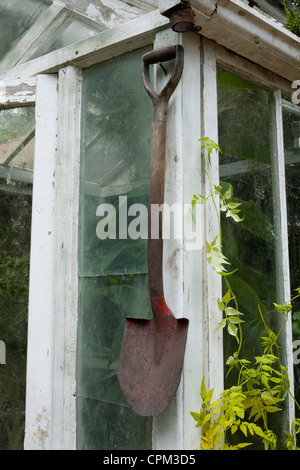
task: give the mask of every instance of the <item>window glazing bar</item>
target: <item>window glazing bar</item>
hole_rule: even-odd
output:
[[[276,242],[275,251],[276,249],[276,266],[277,292],[278,298],[277,303],[282,304],[290,300],[291,293],[290,290],[290,275],[289,256],[288,237],[287,214],[286,189],[284,148],[283,133],[282,106],[282,97],[280,89],[274,92],[275,105],[274,116],[274,126],[273,133],[274,137],[272,157],[273,177],[274,222]],[[285,328],[285,336],[283,339],[283,345],[286,351],[286,365],[290,381],[291,387],[294,381],[293,367],[292,332],[292,324],[290,315]],[[294,418],[294,401],[288,396],[288,413],[290,424]]]

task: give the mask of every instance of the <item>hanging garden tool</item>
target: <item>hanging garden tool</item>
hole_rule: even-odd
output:
[[[177,45],[159,49],[148,53],[143,56],[142,78],[144,86],[152,101],[153,108],[151,166],[148,229],[148,273],[150,298],[153,315],[151,320],[132,318],[126,318],[126,322],[118,369],[118,377],[121,388],[128,403],[137,414],[144,416],[157,416],[166,408],[173,398],[179,385],[182,371],[188,327],[188,320],[184,318],[176,319],[166,304],[164,295],[163,282],[163,254],[162,221],[161,212],[159,219],[159,238],[152,237],[152,225],[151,208],[159,207],[164,201],[165,160],[167,117],[168,103],[181,77],[183,68],[183,46]],[[151,84],[149,73],[149,65],[168,61],[175,59],[173,72],[168,82],[159,94],[155,92]]]

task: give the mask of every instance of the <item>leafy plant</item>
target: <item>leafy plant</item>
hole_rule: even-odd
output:
[[[291,393],[287,368],[281,363],[280,354],[279,338],[287,322],[292,309],[293,302],[300,297],[300,288],[296,289],[295,297],[283,305],[274,303],[274,310],[283,317],[279,331],[275,333],[266,322],[261,306],[257,305],[259,316],[265,331],[260,342],[262,350],[262,354],[254,356],[251,360],[241,357],[241,348],[243,340],[242,332],[243,314],[240,310],[237,298],[230,284],[230,277],[235,271],[228,272],[227,267],[230,263],[223,253],[221,223],[220,213],[231,218],[237,223],[244,221],[239,215],[241,203],[232,202],[233,190],[231,185],[225,188],[213,184],[206,166],[206,161],[210,166],[212,150],[221,151],[217,144],[207,138],[202,138],[201,154],[203,159],[203,167],[209,182],[209,196],[194,195],[191,205],[192,215],[195,207],[212,199],[218,220],[219,228],[219,233],[212,242],[206,242],[207,259],[217,273],[221,275],[227,287],[226,292],[218,303],[218,307],[223,314],[223,318],[217,329],[225,329],[237,341],[237,350],[225,361],[228,368],[227,375],[233,370],[237,370],[237,383],[226,389],[219,395],[218,400],[212,402],[214,389],[207,391],[204,378],[201,387],[202,406],[199,412],[190,412],[196,423],[196,427],[201,427],[201,449],[237,450],[251,445],[254,438],[261,441],[264,449],[276,449],[278,439],[275,433],[269,426],[269,417],[281,411],[287,395]],[[300,420],[295,420],[285,442],[286,449],[296,449],[296,437],[300,430]],[[230,443],[232,436],[238,434],[238,442]]]
[[[219,400],[212,402],[213,389],[207,392],[204,380],[202,380],[201,390],[202,408],[199,413],[190,412],[197,423],[196,427],[201,426],[201,448],[204,450],[220,449],[218,450],[237,450],[251,445],[251,442],[240,442],[232,446],[226,442],[226,434],[230,429],[231,435],[235,434],[237,430],[241,431],[245,437],[257,435],[264,440],[265,447],[276,448],[276,436],[270,431],[265,431],[258,425],[254,422],[245,419],[248,398],[246,393],[244,393],[241,386],[234,386],[220,394]],[[270,402],[269,396],[265,396],[265,403]]]
[[[299,6],[298,2],[292,2],[293,7],[291,11],[287,6],[285,0],[284,1],[284,3],[283,3],[286,16],[286,26],[288,30],[297,35],[300,36],[300,16],[298,13],[298,6]]]

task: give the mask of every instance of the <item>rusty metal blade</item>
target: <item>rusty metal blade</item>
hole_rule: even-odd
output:
[[[156,416],[162,413],[172,400],[179,385],[182,372],[188,326],[188,320],[184,318],[176,320],[162,298],[157,303],[158,311],[163,317],[159,324],[154,318],[150,320],[145,320],[127,317],[118,371],[118,377],[121,384],[123,393],[128,403],[136,413],[142,416]]]

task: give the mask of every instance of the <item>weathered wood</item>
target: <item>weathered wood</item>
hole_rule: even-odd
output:
[[[218,44],[216,46],[216,58],[218,64],[224,66],[248,79],[258,83],[273,90],[281,89],[283,94],[288,97],[292,95],[291,81],[284,78],[267,69],[256,64],[242,57]]]
[[[218,0],[217,7],[210,15],[207,15],[207,4],[201,0],[191,0],[191,4],[196,13],[195,20],[197,26],[201,26],[201,34],[232,51],[291,81],[298,79],[300,70],[300,38],[289,31],[281,23],[257,10],[240,0]]]
[[[76,449],[76,431],[74,425],[76,421],[76,364],[77,318],[78,308],[77,304],[78,288],[77,256],[78,248],[78,220],[79,186],[80,141],[81,133],[81,69],[71,66],[60,69],[59,76],[58,131],[58,143],[55,176],[56,237],[54,290],[56,294],[54,305],[55,315],[55,329],[54,348],[56,353],[54,363],[55,379],[55,388],[53,394],[55,406],[53,410],[53,436],[52,449]]]
[[[205,344],[203,355],[203,366],[207,389],[214,388],[215,397],[223,390],[223,337],[222,330],[217,330],[218,325],[222,319],[222,314],[218,308],[218,299],[222,298],[222,285],[221,276],[207,263],[206,248],[204,245],[203,250],[203,261],[202,265],[203,275],[203,299],[202,303],[203,313],[203,340]],[[202,122],[201,137],[208,137],[216,142],[218,141],[217,100],[216,69],[216,63],[215,44],[203,37],[201,44],[202,60],[202,78],[201,89],[202,115]],[[204,212],[205,214],[204,222],[205,226],[204,233],[204,239],[210,242],[219,234],[218,218],[211,200],[205,204]],[[206,168],[210,175],[213,184],[219,185],[219,161],[217,153],[213,152],[211,159],[211,165]],[[202,194],[208,195],[210,192],[209,182],[205,176],[202,168],[203,187]]]
[[[26,418],[25,449],[44,450],[51,449],[52,437],[53,383],[53,357],[55,353],[53,347],[54,323],[54,312],[53,308],[55,293],[53,285],[55,266],[55,183],[54,179],[57,142],[57,81],[55,77],[41,76],[38,79],[38,95],[36,111],[35,168],[33,191],[31,245],[29,306],[27,364],[26,409]]]
[[[8,182],[7,183],[8,186],[10,182],[12,182],[16,181],[21,182],[32,185],[33,181],[33,171],[28,169],[21,168],[9,166],[6,166],[0,165],[0,179],[4,179]]]
[[[5,80],[5,82],[0,80],[0,104],[1,108],[17,107],[31,105],[35,103],[36,85],[36,77],[29,77],[31,78]]]
[[[147,4],[147,0],[142,1],[136,0],[130,0],[130,3],[119,0],[112,0],[100,2],[97,2],[89,0],[64,0],[65,5],[72,11],[76,13],[81,19],[86,18],[101,26],[102,30],[114,27],[133,19],[153,10],[153,6]]]

